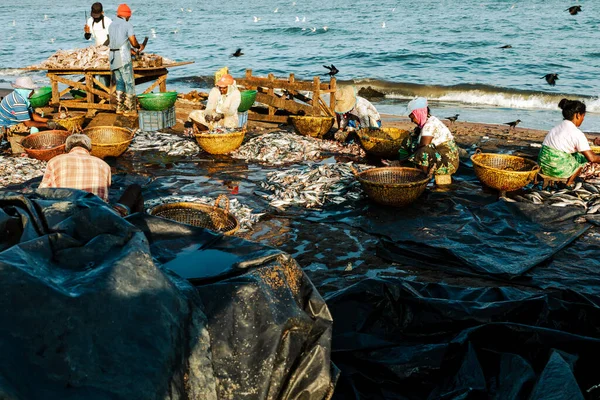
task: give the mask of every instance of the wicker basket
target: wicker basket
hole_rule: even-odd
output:
[[[335,120],[333,117],[314,116],[290,116],[289,118],[296,132],[297,133],[304,136],[308,136],[321,139],[332,127]]]
[[[501,191],[512,191],[520,189],[525,186],[534,179],[540,168],[535,162],[522,157],[502,154],[481,153],[479,148],[471,158],[475,173],[481,183],[491,188]]]
[[[397,158],[400,147],[405,138],[410,135],[410,131],[391,127],[385,127],[387,128],[373,129],[361,129],[358,133],[358,138],[361,145],[367,154],[382,158]]]
[[[65,153],[65,144],[66,140],[70,135],[70,133],[60,130],[53,130],[34,133],[26,137],[22,140],[21,144],[29,157],[44,161],[47,161],[57,155]]]
[[[246,131],[244,130],[240,130],[234,132],[221,134],[215,133],[196,133],[195,136],[197,142],[203,150],[210,154],[226,154],[231,152],[238,148],[242,144]]]
[[[117,157],[126,151],[133,138],[132,132],[128,129],[120,127],[110,126],[96,126],[94,127],[89,127],[83,130],[83,133],[90,137],[92,142],[92,147],[91,154],[99,158],[112,157]]]
[[[75,131],[80,128],[84,121],[86,113],[84,112],[71,112],[70,114],[66,106],[59,106],[58,113],[53,113],[53,120],[57,123],[62,126],[66,129],[71,132]],[[59,118],[63,108],[65,113],[72,116],[65,118]]]
[[[181,223],[216,231],[230,236],[239,230],[239,224],[237,220],[229,211],[229,201],[225,195],[219,195],[213,206],[200,203],[186,202],[182,202],[159,205],[151,209],[149,213],[156,216],[172,220]],[[224,209],[218,207],[219,203],[223,198],[226,202]]]
[[[415,201],[424,191],[431,178],[419,169],[404,167],[384,167],[371,169],[354,174],[361,184],[363,189],[371,200],[384,205],[399,207],[405,206]]]

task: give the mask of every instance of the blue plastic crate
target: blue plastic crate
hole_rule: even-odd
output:
[[[139,126],[140,130],[145,131],[155,131],[174,126],[176,124],[176,120],[175,105],[165,110],[159,111],[142,110],[138,110],[139,120]]]

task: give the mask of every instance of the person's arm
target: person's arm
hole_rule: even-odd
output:
[[[220,93],[219,89],[215,86],[209,93],[206,106],[206,112],[214,112],[216,109],[216,107]]]
[[[589,162],[598,163],[600,163],[600,155],[599,155],[595,153],[591,150],[589,150],[581,152]]]
[[[143,51],[145,46],[139,43],[138,42],[134,34],[133,36],[129,36],[129,41],[130,43],[133,48],[138,49],[139,52]]]

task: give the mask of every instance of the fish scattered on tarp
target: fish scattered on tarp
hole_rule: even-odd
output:
[[[5,186],[22,183],[36,177],[43,175],[46,168],[47,163],[33,158],[23,157],[12,157],[0,156],[0,186]]]
[[[298,135],[293,133],[285,132],[273,132],[253,138],[232,153],[231,157],[253,162],[258,162],[276,165],[294,163],[309,160],[316,160],[322,157],[322,153],[334,153],[364,157],[365,155],[364,150],[357,144],[344,145],[337,142],[312,138]]]
[[[329,203],[341,204],[349,200],[357,200],[361,198],[362,192],[360,184],[355,178],[351,168],[353,167],[359,172],[374,167],[367,165],[350,163],[320,164],[308,165],[281,171],[272,172],[268,174],[266,180],[260,182],[260,186],[267,192],[258,194],[267,199],[272,207],[283,208],[293,205],[301,206],[307,208],[319,208]]]
[[[237,198],[229,198],[229,211],[237,220],[240,226],[239,232],[241,233],[252,230],[252,226],[260,220],[260,217],[265,213],[254,213],[252,208],[249,207],[240,202]],[[216,198],[205,196],[198,197],[186,195],[174,196],[169,196],[152,199],[144,201],[148,213],[154,207],[162,204],[182,202],[189,202],[200,203],[212,206],[215,204]],[[225,209],[225,202],[222,201],[218,204],[221,209]]]
[[[510,199],[520,202],[524,202],[536,204],[546,204],[558,207],[581,207],[585,209],[587,214],[594,214],[600,211],[600,182],[594,183],[588,181],[584,182],[577,182],[572,188],[537,190],[533,190],[522,195],[516,195]]]
[[[200,150],[199,146],[193,138],[183,137],[177,135],[166,133],[137,131],[129,147],[129,151],[157,151],[166,153],[172,156],[189,156],[198,154]]]

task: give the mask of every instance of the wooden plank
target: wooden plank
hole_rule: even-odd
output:
[[[93,87],[93,74],[89,73],[85,73],[86,81],[87,103],[94,103],[94,94],[92,93]]]
[[[261,114],[252,112],[251,113],[250,111],[248,116],[249,120],[258,121],[268,122],[279,123],[287,123],[288,119],[288,116],[272,115]]]
[[[335,96],[337,89],[337,83],[336,78],[332,78],[330,81],[331,94],[330,95],[330,106],[329,106],[332,111],[335,112],[336,100],[336,96]]]
[[[96,75],[93,75],[93,80],[94,84],[98,86],[104,91],[107,93],[110,93],[110,89],[103,84],[103,83],[96,79]]]
[[[52,74],[47,74],[48,78],[50,79],[52,91],[52,104],[58,105],[60,100],[60,94],[58,88],[58,83],[55,78],[56,78],[56,76]]]
[[[319,103],[321,107],[321,108],[325,113],[327,115],[333,117],[335,116],[335,112],[328,107],[324,100],[320,97],[319,98]]]
[[[152,92],[152,90],[166,81],[166,75],[162,75],[149,87],[143,92],[144,94]],[[160,91],[160,88],[159,89]]]
[[[235,81],[240,85],[246,87],[264,87],[268,89],[280,88],[284,88],[290,90],[313,91],[313,84],[309,82],[300,81],[296,81],[291,83],[287,80],[277,80],[269,81],[269,79],[252,77],[253,78],[242,78]]]
[[[87,72],[93,72],[96,74],[111,74],[110,68],[47,68],[31,67],[27,67],[26,70],[35,71],[46,71],[54,73],[63,74],[71,74],[69,75],[81,74]],[[171,64],[163,64],[162,66],[152,67],[145,67],[141,68],[139,67],[134,68],[134,72],[141,71],[152,71],[169,68],[192,64],[195,61],[184,61],[180,62],[176,62]]]
[[[262,103],[275,108],[284,109],[292,113],[296,114],[301,111],[302,111],[308,115],[312,112],[312,107],[299,103],[295,101],[277,97],[262,93],[257,93],[256,102]]]
[[[110,104],[88,103],[83,102],[75,100],[60,100],[60,104],[69,108],[80,108],[91,109],[110,110],[114,110],[115,106]]]
[[[90,89],[87,84],[85,85],[81,83],[75,81],[69,80],[60,76],[54,76],[54,80],[58,82],[62,83],[72,88],[76,88],[85,91],[89,94],[92,93],[97,95],[103,98],[110,98],[110,96],[107,92],[100,91],[92,87]],[[64,93],[60,95],[61,97]]]
[[[314,89],[313,87],[312,109],[313,107],[312,114],[313,116],[317,116],[321,114],[319,99],[320,97],[320,81],[319,77],[314,77],[313,80]]]

